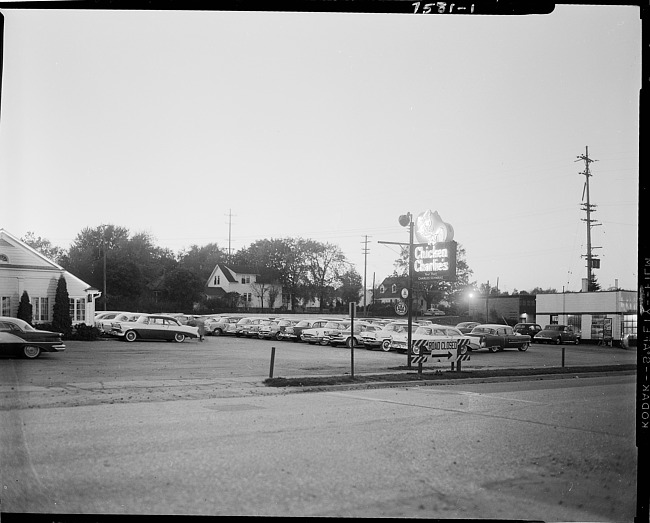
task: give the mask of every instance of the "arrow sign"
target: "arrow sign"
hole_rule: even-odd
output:
[[[429,356],[436,357],[442,357],[446,356],[447,358],[448,359],[456,355],[449,351],[431,351]]]

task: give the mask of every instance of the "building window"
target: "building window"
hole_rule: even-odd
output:
[[[578,314],[579,315],[568,315],[567,320],[567,325],[571,326],[580,331],[582,327],[582,316]]]
[[[4,316],[11,316],[11,298],[7,296],[3,296],[1,299],[1,315]]]
[[[558,314],[553,314],[551,315],[550,316],[550,320],[549,320],[551,325],[555,325],[559,324]]]
[[[70,308],[70,315],[73,322],[85,322],[85,312],[86,298],[69,298]]]
[[[595,340],[604,339],[604,333],[605,315],[598,315],[594,314],[592,315],[591,332],[591,339]]]
[[[242,276],[241,281],[242,284],[249,284],[250,282],[250,276]]]
[[[33,308],[32,312],[33,316],[33,321],[38,322],[49,322],[49,299],[46,297],[34,297],[33,300]]]
[[[242,298],[244,302],[248,302],[248,303],[252,302],[252,293],[243,293]]]
[[[393,293],[393,294],[397,292],[397,286],[396,284],[392,284],[391,289],[391,293]]]
[[[624,314],[622,321],[622,337],[623,337],[629,334],[637,334],[637,314]]]
[[[384,294],[386,289],[385,290],[385,286],[382,284],[379,289],[380,293],[380,294]]]

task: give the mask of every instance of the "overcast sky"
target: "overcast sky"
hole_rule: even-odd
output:
[[[578,157],[589,152],[591,205],[595,205],[592,245],[602,264],[595,274],[602,287],[636,288],[640,58],[640,8],[632,6],[557,6],[552,14],[528,16],[472,16],[309,13],[2,11],[6,17],[0,134],[1,227],[20,238],[30,231],[66,249],[82,229],[108,223],[151,233],[158,245],[175,251],[212,242],[235,251],[263,238],[303,237],[338,245],[363,277],[365,236],[369,238],[366,271],[369,287],[391,273],[400,248],[379,241],[407,242],[409,230],[398,225],[398,215],[433,210],[452,226],[476,280],[510,292],[538,287],[578,291],[586,274],[586,214],[581,208],[586,166]]]

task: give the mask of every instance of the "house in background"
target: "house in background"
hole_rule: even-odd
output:
[[[258,272],[248,267],[232,266],[220,263],[215,266],[205,286],[205,293],[208,298],[219,298],[226,301],[233,299],[233,305],[242,309],[278,309],[282,307],[289,308],[289,296],[283,296],[281,285],[264,281]]]
[[[65,278],[70,304],[70,314],[73,324],[85,323],[91,326],[94,322],[95,301],[102,293],[92,287],[5,230],[0,228],[0,298],[1,304],[0,315],[13,317],[17,316],[20,300],[24,291],[28,294],[32,307],[33,323],[48,323],[52,321],[57,286],[60,275]]]

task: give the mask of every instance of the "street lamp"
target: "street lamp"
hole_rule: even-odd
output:
[[[409,212],[406,214],[400,216],[398,220],[401,226],[405,227],[409,226],[409,259],[408,282],[407,313],[408,313],[407,326],[407,362],[409,368],[411,366],[412,354],[412,349],[411,345],[412,341],[412,298],[413,276],[413,260],[414,256],[413,251],[413,239],[414,225],[411,213]]]

